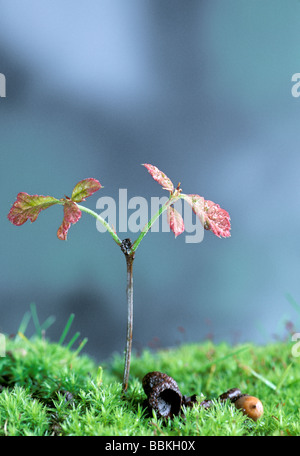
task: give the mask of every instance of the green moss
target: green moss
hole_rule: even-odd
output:
[[[246,344],[233,347],[226,344],[215,345],[208,341],[201,344],[191,344],[168,350],[162,350],[155,353],[145,350],[139,357],[133,353],[129,388],[125,398],[122,394],[123,357],[114,356],[111,362],[98,366],[87,356],[79,354],[60,344],[52,343],[38,336],[28,341],[24,336],[11,340],[7,340],[5,357],[0,358],[0,435],[69,435],[90,436],[94,435],[133,436],[151,435],[178,436],[216,435],[300,435],[298,394],[300,382],[300,358],[292,356],[291,343],[276,343],[265,346]],[[199,399],[216,398],[215,406],[207,410],[198,405],[185,411],[185,419],[178,417],[165,422],[147,414],[142,404],[145,398],[141,381],[144,375],[153,369],[165,372],[176,380],[182,393],[186,395],[197,394]],[[243,392],[259,397],[264,405],[264,416],[256,423],[245,417],[229,403],[221,404],[216,400],[220,393],[237,386]]]

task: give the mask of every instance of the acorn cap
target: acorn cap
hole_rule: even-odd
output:
[[[155,371],[145,375],[142,382],[144,391],[148,399],[148,404],[156,413],[158,418],[163,417],[172,417],[180,414],[182,403],[182,395],[175,380],[166,374]]]

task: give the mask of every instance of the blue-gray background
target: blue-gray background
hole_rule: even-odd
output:
[[[118,188],[127,188],[129,196],[164,196],[164,192],[140,164],[151,163],[163,170],[177,185],[180,180],[184,193],[197,193],[218,203],[231,213],[232,235],[230,239],[219,239],[207,231],[201,244],[186,244],[184,235],[175,239],[171,233],[151,233],[142,241],[134,263],[135,306],[134,311],[134,350],[152,346],[170,346],[187,341],[201,341],[210,336],[216,341],[264,343],[282,336],[286,320],[292,322],[298,331],[299,314],[286,298],[287,292],[300,301],[299,264],[300,191],[299,182],[300,148],[300,100],[291,95],[291,76],[300,70],[300,2],[295,0],[74,0],[1,0],[0,5],[0,71],[7,79],[7,98],[0,98],[1,216],[0,332],[15,333],[31,302],[35,303],[41,322],[51,315],[57,317],[47,334],[57,341],[70,314],[76,314],[70,334],[78,331],[89,340],[84,350],[100,361],[124,349],[127,313],[126,304],[126,266],[124,257],[107,233],[99,234],[93,219],[84,213],[81,221],[70,230],[67,242],[58,241],[56,233],[62,217],[61,207],[54,207],[42,213],[35,223],[16,228],[5,218],[19,191],[61,197],[70,194],[75,183],[86,177],[98,178],[105,188],[85,202],[94,211],[98,196],[111,196],[118,200]],[[137,236],[119,232],[120,238]]]

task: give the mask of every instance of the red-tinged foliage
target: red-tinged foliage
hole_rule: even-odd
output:
[[[175,238],[179,235],[184,232],[185,227],[184,226],[184,222],[182,217],[179,213],[173,206],[169,206],[167,209],[167,217],[168,223],[171,229],[175,235]]]
[[[60,204],[64,205],[64,218],[62,223],[57,232],[58,239],[66,240],[68,231],[71,225],[76,223],[81,218],[81,212],[76,203],[83,201],[101,188],[101,185],[99,181],[93,178],[88,178],[77,183],[73,190],[71,199],[67,197],[59,200],[53,197],[40,195],[30,195],[24,192],[19,193],[15,202],[9,211],[8,218],[13,224],[19,226],[26,222],[28,219],[33,223],[36,219],[41,211],[55,204]]]
[[[197,194],[182,194],[179,187],[175,190],[173,183],[165,174],[156,167],[150,164],[144,164],[155,181],[156,180],[165,189],[170,191],[172,197],[179,197],[184,199],[188,202],[206,230],[210,230],[214,234],[219,237],[229,237],[231,227],[229,214],[217,204],[211,201],[205,199],[201,196]],[[180,220],[179,214],[168,208],[168,219],[170,227],[175,234],[175,236],[182,233],[184,229],[184,225],[183,220]]]
[[[182,196],[190,205],[195,214],[198,216],[203,226],[204,224],[205,219],[204,212],[204,202],[205,202],[204,198],[196,194],[187,194],[189,195],[182,194]]]
[[[37,218],[40,212],[55,204],[56,204],[60,201],[54,197],[39,195],[30,195],[24,192],[20,192],[17,196],[17,198],[10,210],[8,216],[9,221],[17,226],[24,224],[28,220],[34,222]]]
[[[57,232],[57,237],[61,240],[66,240],[68,231],[71,226],[71,224],[73,224],[77,223],[81,216],[81,212],[76,203],[72,201],[67,201],[64,205],[64,216],[63,221]]]
[[[221,237],[230,237],[230,232],[231,226],[229,213],[218,205],[211,201],[205,199],[205,217],[204,228],[213,232],[216,236]]]
[[[230,217],[227,211],[223,209],[217,204],[213,202],[208,200],[204,200],[204,198],[198,195],[181,195],[191,206],[196,215],[198,216],[202,224],[206,230],[210,230],[214,234],[219,237],[230,237],[230,231],[231,227],[230,222]]]
[[[71,198],[71,200],[78,203],[83,201],[97,191],[102,187],[99,181],[93,178],[87,178],[77,183],[73,190]]]
[[[170,191],[172,194],[174,191],[174,186],[171,180],[161,171],[156,167],[150,164],[143,164],[146,168],[154,180],[156,180],[164,189]]]

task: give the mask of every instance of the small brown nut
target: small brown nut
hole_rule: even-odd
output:
[[[246,415],[253,420],[256,421],[263,415],[263,406],[260,400],[257,398],[253,396],[247,395],[245,394],[238,398],[234,403],[235,407],[243,412],[244,415]]]

